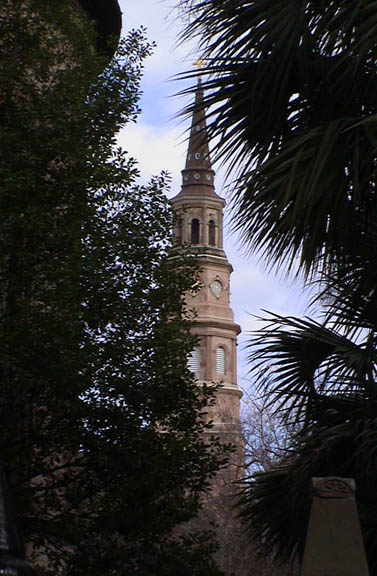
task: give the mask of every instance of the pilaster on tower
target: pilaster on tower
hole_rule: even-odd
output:
[[[201,80],[199,77],[195,99],[186,162],[182,174],[182,189],[172,200],[172,206],[177,216],[177,222],[174,232],[176,249],[186,251],[195,256],[200,266],[200,290],[195,294],[187,294],[186,300],[189,308],[194,308],[196,312],[195,324],[191,331],[198,337],[198,343],[189,360],[189,366],[194,372],[199,383],[220,383],[216,398],[216,405],[210,408],[210,417],[214,424],[214,432],[225,436],[224,440],[236,443],[241,442],[240,425],[240,398],[242,394],[237,384],[237,336],[240,332],[240,328],[234,321],[234,316],[230,304],[230,276],[232,269],[223,248],[223,210],[226,204],[224,199],[216,193],[214,182],[215,173],[211,164],[208,133]]]

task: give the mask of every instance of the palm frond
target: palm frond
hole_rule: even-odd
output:
[[[233,203],[237,212],[236,226],[242,231],[246,244],[253,249],[262,247],[271,264],[290,262],[299,255],[301,268],[309,275],[318,265],[329,266],[352,251],[360,238],[360,224],[375,200],[377,121],[377,78],[375,73],[376,47],[370,32],[377,27],[377,6],[374,0],[333,1],[285,0],[285,2],[226,0],[215,2],[204,0],[192,3],[194,18],[183,36],[198,36],[207,66],[205,73],[206,106],[213,106],[210,115],[210,132],[216,142],[216,155],[238,170],[240,176]]]
[[[348,412],[346,416],[339,413],[339,421],[327,422],[325,426],[317,424],[312,427],[309,435],[299,435],[294,442],[294,456],[282,462],[278,469],[262,473],[255,474],[247,480],[246,489],[240,500],[240,516],[246,523],[249,533],[256,543],[262,553],[274,554],[283,561],[290,561],[300,557],[303,551],[308,523],[311,498],[311,478],[337,475],[356,478],[356,496],[370,569],[373,574],[377,567],[376,534],[377,523],[375,513],[377,509],[377,497],[375,493],[375,487],[377,480],[377,421],[375,404],[372,416],[360,415],[359,410]]]
[[[330,396],[354,394],[356,392],[365,396],[377,395],[377,385],[374,379],[377,362],[377,353],[375,347],[371,346],[368,338],[363,342],[356,342],[330,328],[308,318],[303,319],[270,314],[269,318],[263,319],[265,325],[255,335],[248,345],[250,351],[249,360],[254,367],[253,372],[258,377],[261,368],[268,374],[268,378],[261,381],[260,388],[271,397],[270,403],[275,405],[276,409],[285,412],[285,418],[307,423],[318,409],[322,395]]]
[[[306,475],[297,482],[292,482],[292,467],[287,464],[267,472],[257,473],[247,480],[246,489],[239,501],[239,515],[247,527],[250,535],[262,554],[271,555],[285,563],[293,560],[302,554],[305,533],[310,507],[310,469]],[[299,486],[299,492],[294,492]]]
[[[318,293],[313,299],[312,304],[321,303],[326,311],[326,319],[336,329],[340,329],[350,337],[357,338],[361,331],[369,330],[373,334],[377,333],[377,241],[377,229],[370,222],[358,245],[358,253],[346,258],[327,274],[322,272],[311,284],[318,289]]]

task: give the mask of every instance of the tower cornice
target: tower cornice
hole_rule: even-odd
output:
[[[205,315],[195,318],[195,326],[199,328],[203,325],[206,329],[208,328],[224,330],[235,333],[235,335],[239,335],[241,332],[241,327],[237,324],[231,320],[228,321],[214,316],[203,316]]]

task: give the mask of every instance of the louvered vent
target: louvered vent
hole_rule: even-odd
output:
[[[225,373],[225,351],[223,347],[218,347],[216,351],[216,371],[218,375],[224,375]]]
[[[195,346],[188,358],[188,366],[189,370],[197,375],[199,374],[200,366],[200,350],[199,346]]]

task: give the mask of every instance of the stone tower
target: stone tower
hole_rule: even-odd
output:
[[[177,249],[185,249],[196,258],[200,267],[200,289],[196,294],[187,294],[187,305],[196,310],[196,321],[192,331],[198,338],[198,343],[189,359],[189,366],[196,376],[198,383],[221,383],[216,398],[216,404],[210,408],[209,418],[215,423],[213,431],[225,441],[238,445],[241,441],[240,428],[240,399],[242,394],[237,385],[237,336],[240,332],[240,327],[234,321],[234,317],[230,304],[230,276],[232,268],[223,249],[223,210],[226,202],[216,193],[214,185],[214,172],[211,165],[202,86],[199,78],[194,108],[186,162],[182,175],[182,188],[179,194],[172,199],[172,206],[178,217],[174,233]]]

